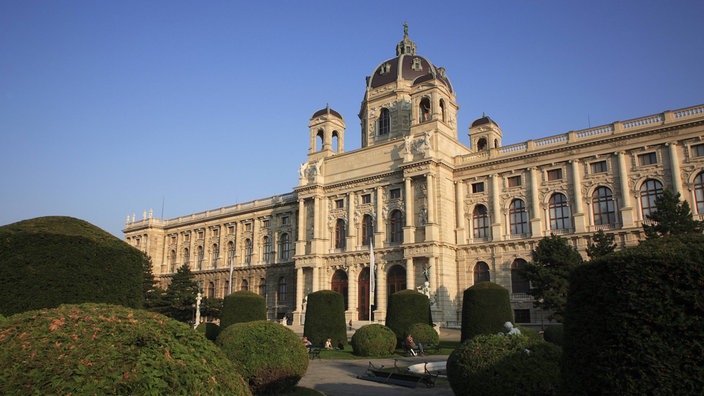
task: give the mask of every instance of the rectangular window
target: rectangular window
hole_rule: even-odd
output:
[[[399,188],[395,188],[390,190],[390,198],[393,199],[400,199],[401,197],[401,192]]]
[[[212,230],[213,236],[217,237],[218,235],[219,237],[219,228],[213,228]]]
[[[187,242],[191,241],[190,240],[190,234],[188,233],[186,234],[184,234],[184,240]]]
[[[553,169],[547,171],[547,180],[549,181],[562,179],[562,169]]]
[[[363,195],[362,196],[362,203],[365,204],[370,204],[371,202],[371,194],[365,194]]]
[[[246,223],[245,226],[245,231],[251,232],[252,230],[252,224],[250,223]]]
[[[266,228],[270,227],[270,221],[269,219],[265,219],[264,221],[263,219],[263,227]]]
[[[288,225],[289,223],[289,217],[287,216],[282,216],[281,219],[281,224],[284,225]]]
[[[508,187],[516,187],[521,186],[521,176],[511,176],[513,177],[508,177],[507,180]]]
[[[228,229],[228,234],[234,234],[235,232],[235,227],[233,226],[229,226]]]
[[[530,316],[530,310],[528,309],[515,309],[514,312],[514,318],[516,323],[531,323]]]
[[[591,173],[603,173],[607,172],[607,165],[606,161],[600,161],[592,163],[591,162],[590,167]]]
[[[335,200],[335,207],[339,209],[344,208],[344,200],[342,199],[337,199],[339,200]]]
[[[638,155],[638,164],[641,166],[656,164],[658,163],[657,158],[657,156],[655,152],[650,152],[652,153],[647,153]]]
[[[199,239],[203,239],[204,237],[204,231],[200,230],[202,231],[198,231],[198,237]]]
[[[483,182],[479,182],[477,183],[473,183],[472,186],[472,193],[479,193],[484,192],[484,184]]]
[[[697,144],[699,145],[695,145],[691,146],[692,157],[704,157],[704,144]]]

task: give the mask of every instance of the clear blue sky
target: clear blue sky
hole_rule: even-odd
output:
[[[360,147],[359,110],[366,78],[380,62],[395,56],[395,45],[402,37],[405,20],[420,55],[445,68],[456,91],[460,109],[458,124],[461,141],[468,145],[467,126],[484,111],[503,127],[504,145],[704,103],[704,1],[565,1],[320,1],[68,1],[0,0],[0,225],[45,215],[65,215],[84,219],[120,237],[126,215],[153,208],[156,216],[170,218],[288,192],[297,184],[297,166],[307,158],[309,117],[328,103],[346,119],[346,152]]]

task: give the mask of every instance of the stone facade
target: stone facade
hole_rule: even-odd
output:
[[[152,257],[155,275],[166,285],[178,266],[188,262],[208,297],[222,297],[231,291],[247,289],[266,296],[270,319],[288,315],[299,323],[304,318],[306,294],[323,289],[334,289],[345,295],[348,320],[369,320],[370,244],[374,249],[376,286],[372,320],[384,321],[388,294],[413,287],[431,296],[434,321],[450,326],[459,324],[462,292],[476,282],[489,279],[509,289],[517,323],[541,324],[545,313],[533,307],[527,292],[529,285],[518,276],[516,269],[530,259],[530,253],[540,239],[553,233],[567,238],[583,255],[592,234],[600,229],[614,234],[620,247],[632,245],[643,237],[642,226],[655,198],[664,188],[678,192],[689,202],[698,220],[704,216],[704,105],[677,110],[507,146],[501,145],[502,133],[498,124],[487,116],[476,120],[469,129],[470,148],[459,142],[456,121],[458,107],[452,86],[444,70],[418,54],[406,31],[396,48],[396,57],[381,63],[368,78],[360,112],[362,148],[344,152],[345,123],[341,115],[329,108],[315,112],[309,123],[310,145],[307,162],[299,167],[299,183],[294,192],[172,219],[157,219],[145,212],[142,221],[129,216],[124,230],[126,241]]]

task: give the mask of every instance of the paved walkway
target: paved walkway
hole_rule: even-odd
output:
[[[429,395],[451,396],[453,393],[447,381],[440,379],[434,388],[427,388],[422,384],[415,388],[410,388],[397,385],[391,385],[358,379],[357,376],[364,373],[370,361],[376,366],[394,367],[394,359],[376,359],[342,360],[318,359],[310,361],[306,374],[297,385],[320,391],[329,396],[347,396],[370,395],[378,396],[393,395]],[[417,363],[446,361],[447,356],[426,356],[420,357],[398,358],[398,365],[406,366]],[[460,340],[460,330],[442,328],[440,335],[441,340]],[[303,326],[288,326],[298,334],[302,336]],[[354,332],[348,331],[348,340]]]

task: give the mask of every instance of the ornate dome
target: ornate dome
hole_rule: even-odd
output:
[[[413,85],[432,80],[437,80],[446,86],[452,92],[452,86],[446,75],[444,68],[435,66],[426,58],[416,54],[416,45],[408,36],[408,25],[404,23],[404,38],[396,45],[396,57],[383,62],[375,69],[368,82],[369,88],[375,88],[400,80],[410,81]]]

